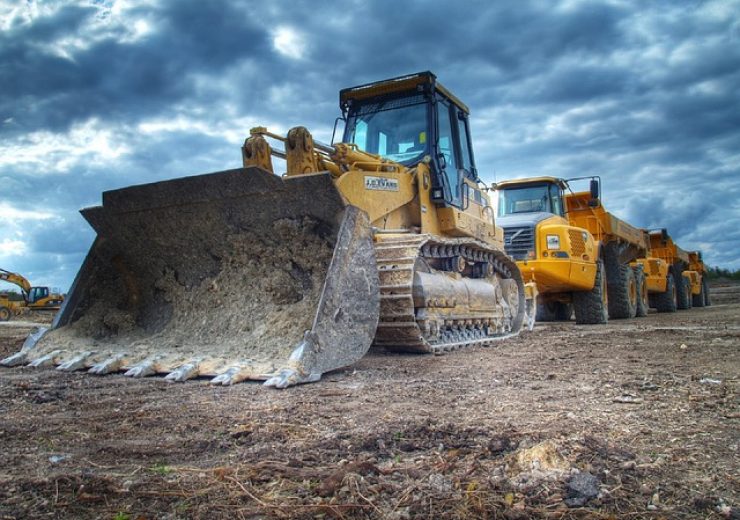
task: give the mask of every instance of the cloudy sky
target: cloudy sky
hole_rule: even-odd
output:
[[[0,267],[25,273],[34,283],[68,288],[94,236],[77,210],[99,203],[102,190],[240,166],[240,145],[252,126],[263,125],[280,132],[299,124],[309,127],[317,138],[328,142],[337,113],[339,88],[422,70],[429,70],[471,107],[474,145],[479,172],[486,182],[540,174],[568,177],[601,174],[606,207],[639,227],[666,227],[685,249],[702,249],[709,264],[740,269],[740,0],[694,1],[435,1],[363,0],[327,2],[292,0],[251,1],[223,0],[62,1],[0,0]]]

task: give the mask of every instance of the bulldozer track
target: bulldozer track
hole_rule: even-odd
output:
[[[498,330],[494,333],[486,332],[492,321],[478,318],[445,319],[445,330],[432,334],[428,323],[418,321],[413,294],[414,275],[418,259],[449,261],[461,257],[471,264],[491,263],[492,271],[504,279],[515,279],[519,289],[519,297],[523,300],[523,284],[516,266],[505,253],[493,249],[482,243],[469,239],[442,239],[428,235],[386,238],[376,244],[375,249],[379,280],[380,296],[380,316],[374,344],[391,351],[440,354],[444,352],[474,345],[486,345],[518,334],[518,326],[511,330]],[[517,321],[516,315],[511,322]],[[520,305],[518,312],[522,312]]]

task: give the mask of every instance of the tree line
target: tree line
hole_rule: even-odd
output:
[[[713,267],[709,267],[707,274],[708,279],[716,280],[721,278],[733,280],[740,281],[740,269],[734,270],[727,269],[715,266]]]

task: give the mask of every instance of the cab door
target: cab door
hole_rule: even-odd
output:
[[[438,110],[437,127],[438,135],[437,144],[438,148],[437,159],[443,185],[445,203],[459,208],[463,207],[462,186],[463,177],[460,166],[459,139],[457,125],[453,125],[453,119],[456,109],[454,105],[441,98],[437,103]]]
[[[444,203],[463,209],[467,206],[467,192],[464,179],[476,180],[476,176],[470,144],[470,136],[467,125],[467,116],[463,111],[452,103],[443,98],[438,100],[437,125],[438,166],[440,171],[444,192]]]

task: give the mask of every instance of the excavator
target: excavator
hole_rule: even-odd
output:
[[[28,279],[21,275],[4,269],[0,269],[0,281],[4,281],[18,286],[22,292],[23,302],[17,302],[11,301],[8,296],[0,295],[0,321],[7,321],[15,314],[28,310],[55,311],[59,310],[64,299],[64,295],[53,291],[49,287],[41,286],[32,286]]]
[[[491,203],[475,166],[469,123],[469,109],[428,71],[340,90],[344,132],[342,142],[327,145],[316,141],[305,127],[294,127],[284,137],[261,127],[253,128],[242,149],[243,168],[181,178],[104,192],[101,205],[80,211],[98,234],[51,329],[31,334],[19,352],[1,361],[3,365],[55,366],[62,371],[85,370],[96,375],[122,371],[133,378],[163,373],[168,381],[182,381],[200,376],[212,377],[211,383],[228,385],[251,379],[279,388],[319,380],[324,373],[356,363],[374,345],[394,352],[439,353],[471,345],[487,345],[533,326],[535,285],[524,283],[517,265],[503,250],[503,229],[495,225]],[[274,175],[273,156],[285,160],[286,174]]]

